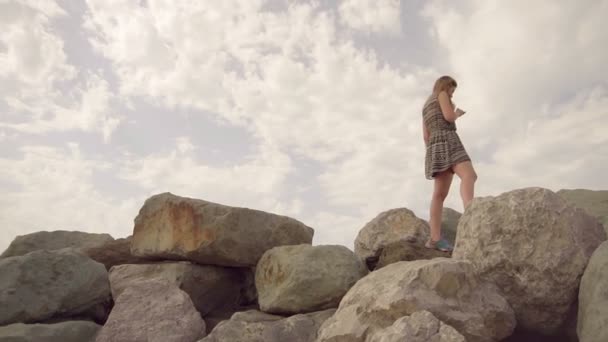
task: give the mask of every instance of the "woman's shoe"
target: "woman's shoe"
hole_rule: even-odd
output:
[[[449,252],[453,251],[453,248],[447,240],[443,239],[441,239],[437,241],[432,241],[432,239],[430,239],[426,242],[425,247],[431,249],[435,249],[444,252]]]

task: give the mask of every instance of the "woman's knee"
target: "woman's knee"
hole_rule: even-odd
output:
[[[466,181],[472,183],[476,182],[478,177],[476,172],[472,166],[469,167],[464,169],[459,170],[459,177],[460,175],[462,181]]]
[[[435,189],[433,192],[433,198],[440,201],[444,201],[448,194],[449,190],[450,189]]]
[[[473,183],[477,181],[478,177],[477,173],[473,170],[471,170],[470,175],[470,179],[472,183],[473,181]]]

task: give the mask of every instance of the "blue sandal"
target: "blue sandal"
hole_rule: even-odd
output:
[[[431,249],[435,249],[444,252],[449,252],[453,251],[453,246],[451,246],[449,242],[444,239],[441,239],[437,241],[432,241],[432,239],[430,239],[426,242],[425,247]]]

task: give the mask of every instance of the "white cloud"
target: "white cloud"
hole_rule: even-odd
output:
[[[369,221],[374,218],[377,214],[373,215],[373,217],[367,217],[363,218],[327,211],[321,211],[312,217],[309,222],[305,222],[316,229],[313,239],[313,245],[324,244],[336,244],[345,246],[354,251],[354,242],[356,235],[352,235],[357,232]],[[321,229],[316,228],[321,226]]]
[[[116,65],[123,93],[128,96],[144,95],[169,105],[189,106],[212,111],[226,121],[245,125],[261,143],[273,146],[272,152],[279,155],[287,153],[319,161],[328,167],[319,180],[328,204],[338,206],[359,206],[362,217],[368,217],[371,211],[397,204],[415,206],[416,188],[423,183],[423,145],[420,130],[420,108],[426,89],[419,86],[431,73],[427,70],[397,70],[381,65],[373,51],[358,50],[348,36],[337,35],[336,20],[331,13],[318,11],[314,4],[291,5],[286,12],[256,12],[260,7],[243,8],[231,6],[203,8],[200,4],[188,9],[183,2],[168,8],[163,2],[149,1],[147,7],[138,7],[129,10],[103,2],[90,1],[90,12],[87,25],[99,32],[94,43],[98,50]],[[193,174],[205,174],[208,179],[236,179],[239,175],[225,170],[212,170],[190,164],[176,169],[197,171]],[[141,56],[154,55],[159,47],[171,47],[170,52],[160,54],[169,57],[159,64],[154,60],[127,58],[128,52],[134,46]],[[158,164],[173,163],[175,158],[170,155],[145,161],[151,165],[138,167],[142,170],[169,170]],[[193,176],[166,177],[136,174],[131,179],[172,179],[191,180]],[[144,43],[134,41],[138,37],[153,37],[154,42]],[[212,186],[203,180],[203,184],[187,185],[192,189]],[[280,192],[293,184],[281,184],[272,190]],[[261,177],[277,177],[275,169]],[[227,193],[234,193],[234,189],[226,188]],[[179,188],[179,183],[166,187]],[[207,32],[204,37],[195,32]],[[348,227],[352,231],[360,227]]]
[[[113,113],[109,106],[112,95],[106,80],[96,73],[82,71],[68,63],[63,40],[51,26],[53,20],[66,16],[66,12],[53,1],[30,1],[22,2],[8,1],[0,4],[3,19],[0,23],[0,43],[6,47],[6,52],[0,52],[0,94],[8,109],[0,117],[0,127],[23,133],[38,134],[54,131],[81,130],[87,132],[99,132],[107,143],[111,135],[121,121],[121,117]],[[82,81],[77,79],[80,72]]]
[[[608,31],[601,20],[608,11],[608,1],[561,4],[550,1],[527,2],[519,1],[508,2],[475,0],[457,4],[446,1],[429,2],[424,12],[431,22],[446,63],[460,83],[454,101],[469,111],[458,123],[461,136],[472,156],[479,175],[477,194],[493,194],[524,186],[544,186],[555,190],[565,187],[605,188],[606,184],[599,175],[606,172],[601,161],[606,152],[598,143],[606,142],[599,131],[608,127],[605,103],[607,81],[601,72],[608,57],[608,48],[603,42],[608,41]],[[453,196],[449,202],[456,205],[458,196]]]
[[[0,11],[2,20],[0,20],[0,40],[6,51],[0,51],[0,92],[7,102],[23,102],[32,101],[53,91],[53,86],[55,82],[70,80],[75,76],[75,68],[67,63],[67,58],[63,50],[63,42],[61,38],[49,32],[48,26],[51,19],[65,15],[64,11],[54,3],[49,1],[37,3],[33,1],[25,2],[7,1],[0,4]]]
[[[95,172],[112,169],[112,165],[105,161],[87,158],[82,153],[77,143],[70,143],[64,148],[54,148],[43,146],[25,146],[20,148],[21,157],[17,159],[0,157],[0,179],[13,185],[5,190],[0,201],[0,224],[3,228],[3,233],[0,239],[0,251],[17,235],[21,235],[41,230],[77,230],[89,232],[106,232],[117,238],[129,235],[132,231],[132,222],[141,204],[130,198],[109,197],[100,193],[93,184]]]
[[[244,126],[256,146],[246,147],[254,152],[235,164],[218,166],[206,161],[207,146],[197,145],[195,137],[178,132],[173,146],[158,146],[158,151],[148,155],[124,154],[108,164],[63,150],[23,150],[23,160],[0,159],[4,165],[13,165],[4,175],[29,191],[11,189],[10,198],[25,208],[29,201],[42,208],[55,203],[66,203],[51,222],[74,222],[67,209],[71,192],[84,183],[85,212],[96,218],[116,207],[112,201],[124,201],[118,208],[137,208],[146,196],[163,191],[238,206],[244,206],[293,216],[316,229],[315,243],[339,243],[351,247],[358,230],[384,209],[407,207],[426,218],[433,184],[424,178],[424,150],[421,131],[420,108],[436,77],[447,72],[455,75],[460,84],[454,100],[468,111],[457,127],[480,175],[476,194],[492,194],[524,186],[605,188],[606,122],[607,87],[602,72],[608,51],[603,43],[608,37],[604,22],[608,1],[578,4],[483,1],[471,0],[466,2],[428,1],[424,12],[436,40],[435,70],[420,68],[408,62],[407,49],[402,51],[404,64],[387,64],[383,49],[367,46],[362,36],[407,40],[399,35],[399,2],[343,1],[335,12],[315,3],[291,2],[285,10],[265,11],[265,1],[223,1],[218,3],[150,0],[145,2],[89,0],[85,26],[94,50],[110,62],[119,88],[115,94],[101,73],[83,71],[67,63],[60,38],[39,15],[26,20],[42,27],[38,38],[23,41],[47,42],[57,57],[23,75],[40,77],[33,88],[40,96],[19,97],[12,92],[11,108],[32,114],[32,120],[0,119],[0,140],[12,139],[12,131],[41,133],[69,128],[105,134],[106,142],[123,118],[115,113],[113,102],[128,104],[134,112],[147,110],[138,104],[148,102],[172,115],[184,109],[190,115],[211,115],[223,124]],[[118,195],[110,201],[97,195],[92,176],[99,167],[110,167],[120,178],[141,190],[136,199]],[[35,192],[35,183],[54,179],[43,167],[57,159],[79,172],[65,171],[70,181],[51,193]],[[2,223],[13,227],[26,227],[34,209],[18,209]],[[0,57],[6,61],[19,45],[12,35],[0,43]],[[110,228],[130,226],[134,216],[121,209],[122,214],[107,223]],[[446,205],[462,211],[456,177]],[[298,160],[310,161],[321,169],[310,174],[298,169]],[[26,81],[10,79],[7,67],[2,80],[25,88]],[[61,91],[59,85],[75,82],[70,91]],[[305,188],[294,180],[307,178]],[[143,131],[147,121],[137,120]],[[76,74],[89,81],[78,83]]]
[[[401,31],[400,22],[400,0],[341,0],[339,7],[339,11],[342,23],[346,26],[355,30],[370,33],[382,33],[394,35]]]
[[[9,128],[19,132],[38,134],[55,131],[80,130],[86,132],[98,132],[102,134],[104,142],[108,143],[113,132],[124,118],[113,113],[109,103],[114,96],[109,90],[107,81],[95,74],[89,74],[84,89],[75,88],[75,98],[69,98],[67,105],[59,104],[59,97],[53,103],[44,98],[38,103],[27,103],[20,101],[8,101],[14,110],[34,114],[34,118],[28,121],[17,123],[0,123],[0,127]],[[53,114],[47,118],[49,112]]]
[[[296,214],[300,212],[301,201],[295,197],[287,203],[283,202],[282,194],[285,179],[289,173],[293,172],[290,158],[274,146],[262,144],[254,155],[248,156],[243,163],[224,167],[216,167],[208,164],[201,160],[200,149],[192,144],[187,137],[179,137],[174,148],[151,155],[142,157],[130,156],[121,169],[120,174],[121,178],[142,187],[148,195],[168,191],[178,195],[203,199],[214,202],[236,206],[243,206],[285,214]]]
[[[605,188],[606,184],[603,178],[608,170],[608,136],[605,132],[608,122],[608,87],[599,87],[589,91],[583,91],[570,102],[551,108],[554,115],[530,120],[528,128],[520,139],[512,140],[509,144],[502,146],[493,154],[491,162],[480,164],[480,170],[484,177],[483,186],[486,192],[495,193],[526,186],[543,186],[556,190],[563,188]]]

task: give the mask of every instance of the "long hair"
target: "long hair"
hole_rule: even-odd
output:
[[[445,75],[437,79],[434,85],[433,90],[433,94],[437,94],[442,91],[447,91],[451,87],[457,87],[457,83],[452,77]]]

